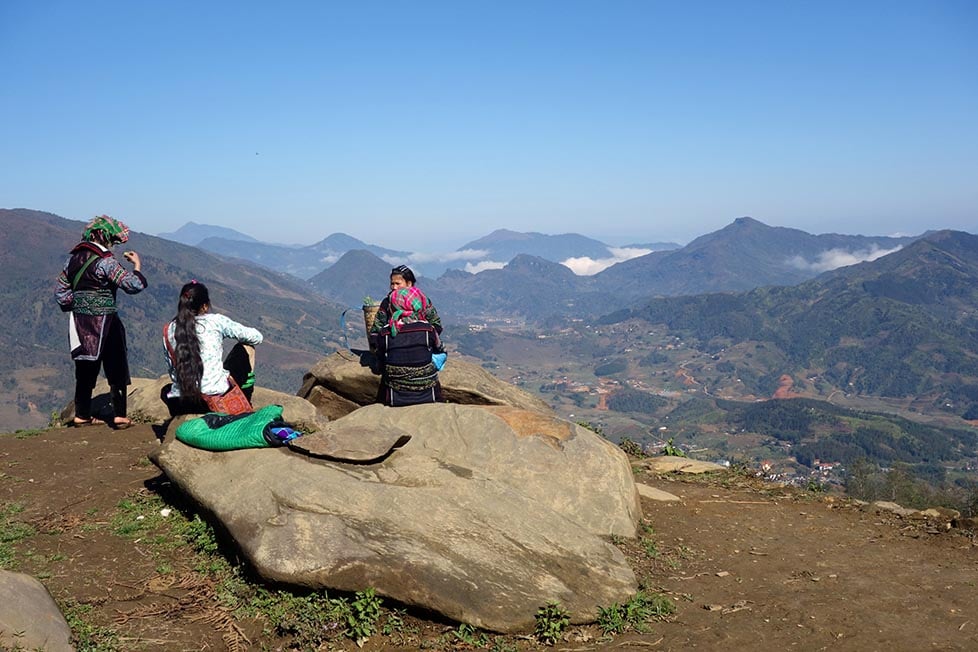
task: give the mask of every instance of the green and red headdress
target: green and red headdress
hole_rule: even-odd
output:
[[[97,239],[95,233],[100,231],[103,235],[100,239],[106,244],[120,244],[126,242],[129,236],[129,228],[122,222],[106,215],[101,215],[94,218],[86,227],[82,235],[84,241],[91,242]]]
[[[394,290],[390,295],[390,304],[393,311],[390,319],[391,335],[396,336],[397,330],[405,324],[425,320],[425,312],[429,305],[427,298],[416,285]]]

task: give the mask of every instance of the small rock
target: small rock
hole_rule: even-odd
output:
[[[676,502],[681,500],[679,497],[667,492],[657,489],[645,484],[636,482],[636,486],[639,494],[643,497],[662,502]]]
[[[917,510],[904,507],[896,503],[887,501],[877,501],[870,505],[878,511],[887,511],[903,517],[908,517],[917,513]]]

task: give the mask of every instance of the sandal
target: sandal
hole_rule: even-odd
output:
[[[112,422],[113,429],[118,430],[123,430],[129,428],[134,425],[132,421],[125,417],[116,417]]]
[[[80,419],[76,417],[66,424],[70,427],[79,428],[97,425],[106,425],[106,422],[96,417],[91,417],[87,419]]]

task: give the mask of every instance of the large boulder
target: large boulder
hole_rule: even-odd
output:
[[[74,650],[70,642],[70,628],[55,602],[43,584],[29,575],[4,570],[0,570],[0,650],[44,650],[48,652],[66,652]]]
[[[308,587],[352,591],[373,587],[383,596],[439,612],[452,619],[495,631],[511,632],[532,628],[537,609],[554,599],[568,610],[573,622],[592,622],[600,607],[627,601],[636,590],[635,578],[621,552],[604,539],[607,535],[634,536],[641,511],[628,459],[618,448],[586,429],[553,416],[516,408],[436,404],[397,408],[370,405],[329,424],[321,434],[328,450],[357,449],[340,445],[344,436],[358,440],[375,433],[397,439],[397,446],[374,464],[356,464],[302,454],[285,448],[245,450],[217,453],[191,448],[169,437],[151,457],[173,482],[218,520],[261,576],[269,580]]]
[[[380,379],[376,359],[368,352],[339,351],[321,359],[304,377],[298,395],[309,400],[328,418],[338,418],[361,406],[376,403]],[[451,357],[439,376],[445,401],[449,403],[475,405],[504,405],[550,413],[551,409],[544,401],[533,395],[496,378],[477,365],[465,361],[457,357]]]

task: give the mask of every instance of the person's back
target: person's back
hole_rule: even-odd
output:
[[[377,337],[377,352],[383,366],[381,386],[381,401],[386,405],[395,406],[437,402],[442,399],[437,369],[432,361],[432,353],[443,351],[437,328],[422,319],[427,302],[423,294],[415,287],[400,289],[390,294],[393,311],[391,321]]]
[[[255,345],[262,342],[262,334],[256,329],[244,326],[221,314],[210,312],[209,292],[203,284],[193,281],[182,288],[176,317],[163,328],[164,354],[172,383],[165,398],[172,414],[195,413],[209,410],[231,414],[251,411],[250,389],[254,382],[253,359],[247,359],[239,374],[230,373],[223,357],[223,342],[225,338],[238,339],[240,345]]]

